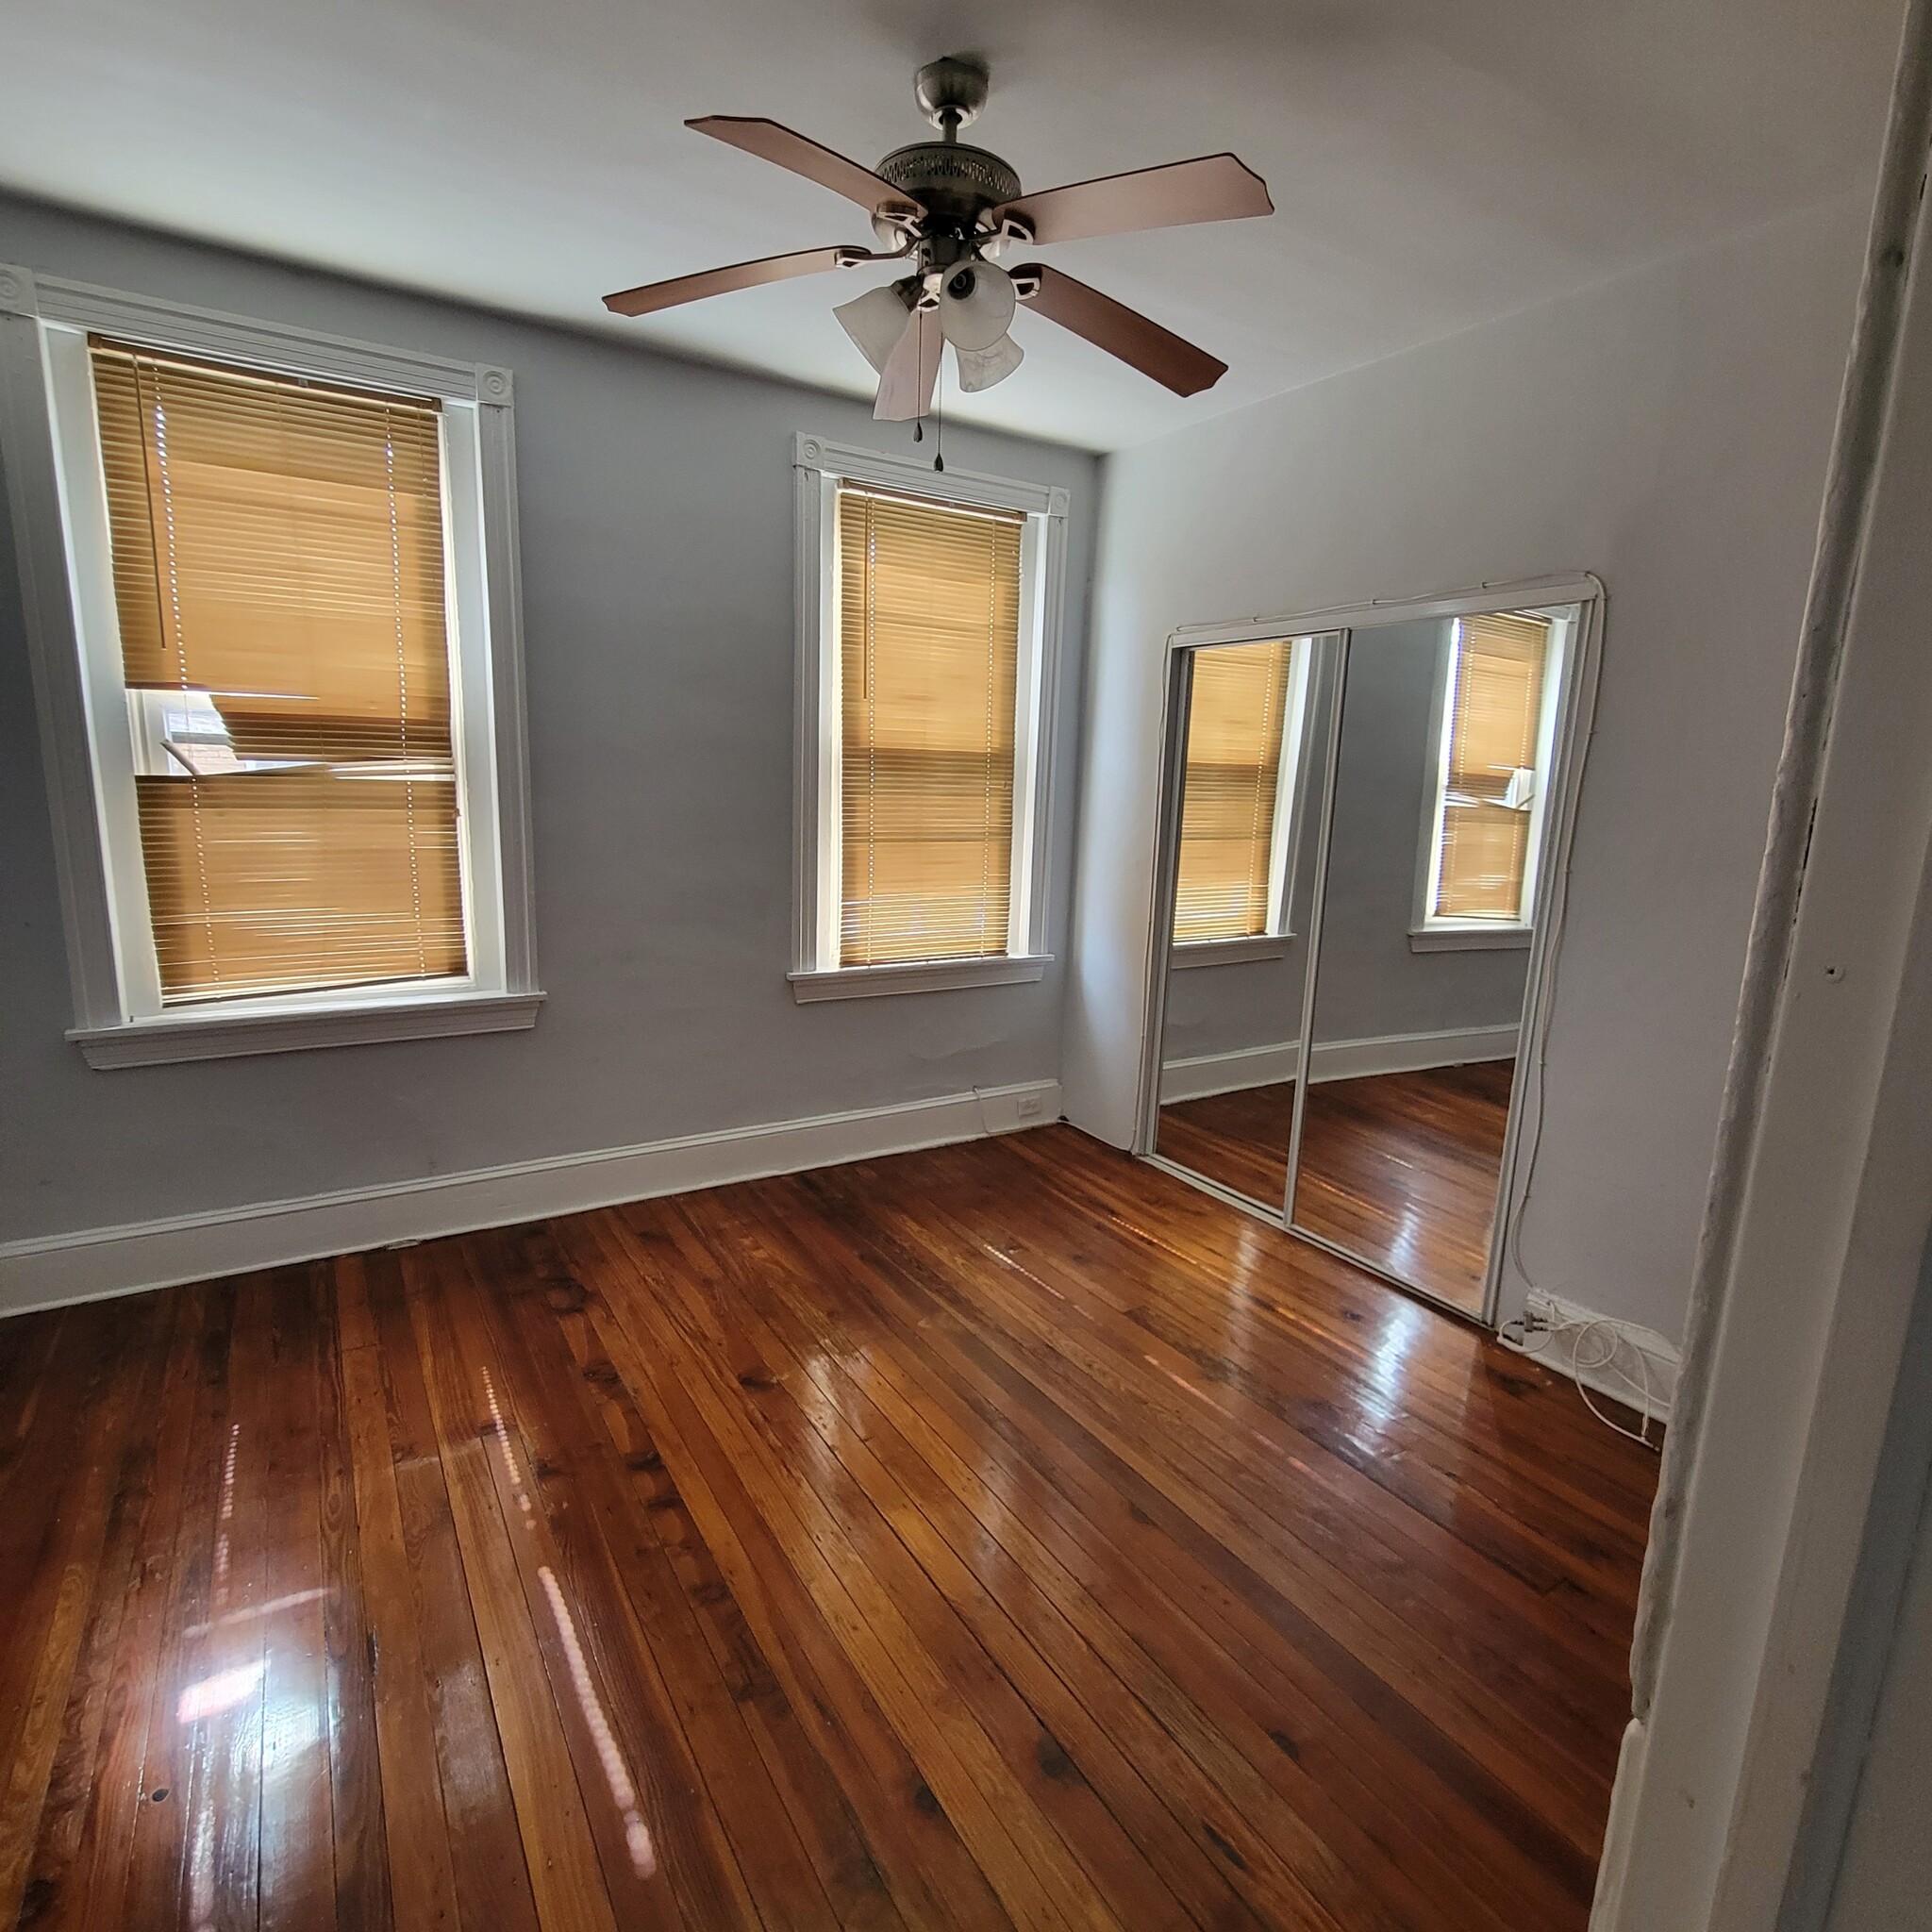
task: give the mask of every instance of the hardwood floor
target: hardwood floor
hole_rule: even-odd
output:
[[[1514,1073],[1513,1059],[1311,1085],[1304,1124],[1303,1153],[1291,1220],[1393,1274],[1474,1313],[1481,1307]]]
[[[1342,1264],[1065,1127],[43,1314],[0,1324],[0,1923],[44,1927],[1297,1927],[1330,1932],[1529,1932],[1584,1926],[1627,1693],[1624,1662],[1655,1459],[1589,1421],[1568,1385]]]
[[[1513,1060],[1316,1083],[1310,1088],[1292,1221],[1391,1274],[1473,1312],[1480,1308],[1513,1076]],[[1285,1193],[1294,1085],[1287,1082],[1168,1105],[1160,1109],[1157,1146],[1161,1155],[1269,1207],[1279,1208]]]

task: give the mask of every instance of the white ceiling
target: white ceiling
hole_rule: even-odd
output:
[[[1903,0],[0,0],[7,102],[0,119],[0,181],[32,193],[303,261],[576,324],[836,389],[870,393],[871,376],[829,313],[859,286],[855,273],[725,296],[642,322],[617,322],[598,305],[605,291],[767,253],[868,237],[862,212],[826,192],[683,128],[695,113],[770,114],[867,163],[925,131],[909,97],[912,70],[940,52],[976,50],[991,60],[993,97],[970,138],[1007,156],[1031,189],[1229,147],[1268,178],[1278,210],[1273,219],[1063,245],[1050,258],[1208,348],[1233,366],[1214,391],[1183,402],[1030,314],[1015,325],[1028,362],[998,390],[946,404],[960,416],[1096,447],[1116,447],[1445,334],[1859,184],[1874,166]]]

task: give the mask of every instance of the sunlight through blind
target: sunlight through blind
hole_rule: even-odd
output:
[[[1291,639],[1198,649],[1194,655],[1186,757],[1174,933],[1177,943],[1261,935],[1266,930],[1271,898],[1270,874],[1293,642]]]
[[[383,981],[461,976],[466,971],[445,599],[439,405],[225,368],[94,338],[91,349],[109,512],[114,585],[134,736],[142,853],[164,1002],[245,996]]]
[[[1523,904],[1532,814],[1539,779],[1537,768],[1545,670],[1551,627],[1547,619],[1496,613],[1459,620],[1449,726],[1441,854],[1431,911],[1441,918],[1515,922],[1525,916]]]
[[[838,615],[841,711],[841,965],[849,966],[1004,954],[1008,950],[1023,517],[842,486],[837,494]]]

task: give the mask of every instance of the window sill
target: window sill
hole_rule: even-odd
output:
[[[1412,953],[1444,951],[1504,949],[1527,949],[1533,938],[1533,929],[1530,925],[1499,924],[1491,925],[1436,926],[1409,929],[1408,941]]]
[[[1041,980],[1052,955],[986,957],[794,973],[788,974],[797,1003],[939,991]]]
[[[1176,943],[1170,951],[1170,968],[1178,970],[1286,958],[1294,936],[1291,932]]]
[[[90,1067],[108,1069],[322,1048],[368,1042],[528,1029],[534,1026],[543,993],[462,993],[386,1002],[235,1011],[175,1012],[110,1026],[71,1029],[66,1037],[78,1044]]]

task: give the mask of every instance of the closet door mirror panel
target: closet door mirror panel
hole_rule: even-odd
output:
[[[1570,606],[1438,617],[1356,629],[1347,643],[1315,907],[1319,921],[1305,1022],[1308,1046],[1289,1201],[1289,1224],[1434,1300],[1470,1315],[1485,1314],[1532,943],[1578,608]]]
[[[1174,654],[1167,795],[1165,899],[1156,917],[1166,939],[1152,1144],[1156,1155],[1278,1219],[1286,1193],[1306,987],[1315,835],[1327,747],[1324,719],[1340,638],[1283,636],[1198,646]]]

